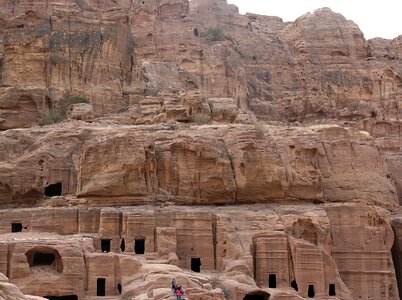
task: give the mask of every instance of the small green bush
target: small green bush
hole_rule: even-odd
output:
[[[225,36],[222,29],[218,27],[212,27],[210,28],[209,28],[206,35],[206,39],[211,42],[218,41],[223,41],[225,38]]]
[[[55,123],[59,123],[62,119],[60,112],[56,109],[51,109],[44,115],[42,117],[41,123],[44,125],[54,124]]]
[[[74,97],[69,97],[67,98],[67,102],[69,105],[72,104],[85,103],[89,103],[89,100],[87,98],[79,96],[72,96]]]
[[[137,95],[136,95],[134,96],[131,98],[130,97],[129,104],[130,105],[140,104],[139,103],[140,101],[144,99],[145,98]]]
[[[209,123],[210,119],[211,118],[207,115],[205,115],[201,113],[196,113],[198,114],[194,115],[193,119],[194,123],[198,124],[196,125],[201,125]]]
[[[262,121],[258,121],[253,123],[254,129],[256,130],[257,134],[257,136],[261,138],[262,137],[264,136],[265,129],[265,125]]]
[[[225,299],[229,299],[230,295],[230,290],[228,288],[224,287],[220,287],[221,290],[223,291]]]

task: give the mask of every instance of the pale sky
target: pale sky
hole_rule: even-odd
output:
[[[293,21],[300,16],[308,12],[313,12],[316,8],[328,7],[335,12],[340,13],[347,19],[354,21],[360,28],[366,39],[377,37],[392,39],[402,34],[402,0],[227,0],[227,2],[238,6],[241,14],[248,12],[279,17],[286,21]]]

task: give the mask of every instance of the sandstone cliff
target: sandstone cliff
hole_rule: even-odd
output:
[[[280,18],[253,14],[239,15],[237,7],[222,0],[38,0],[0,0],[0,272],[10,279],[0,277],[0,299],[34,299],[39,296],[54,300],[127,299],[140,300],[174,299],[170,287],[173,276],[184,287],[190,300],[234,299],[294,300],[299,299],[399,299],[402,294],[402,169],[400,107],[402,96],[402,38],[366,40],[357,25],[325,7],[304,15],[293,22],[283,22]]]
[[[146,96],[181,92],[198,91],[208,98],[232,98],[237,107],[254,111],[261,119],[289,122],[308,122],[321,120],[354,121],[369,118],[377,120],[399,120],[399,103],[402,91],[401,40],[366,40],[356,24],[325,8],[303,16],[292,23],[284,23],[280,18],[255,15],[239,15],[236,8],[222,0],[174,1],[46,1],[38,2],[1,0],[2,43],[0,50],[0,86],[1,128],[27,127],[38,123],[42,115],[54,107],[63,108],[68,97],[72,95],[86,96],[90,100],[98,116],[126,109],[131,100]],[[210,29],[219,29],[222,36],[208,36]]]

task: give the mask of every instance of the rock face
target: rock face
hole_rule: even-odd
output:
[[[1,128],[27,127],[38,123],[42,115],[51,107],[62,107],[67,95],[85,96],[89,99],[97,116],[119,111],[127,107],[131,98],[170,93],[198,91],[210,98],[232,98],[234,107],[226,106],[227,118],[232,121],[237,107],[254,111],[261,119],[291,122],[306,122],[314,120],[361,120],[366,118],[393,120],[400,118],[399,103],[402,91],[400,37],[392,41],[376,39],[367,42],[356,24],[327,9],[321,9],[301,17],[292,23],[285,23],[279,18],[248,14],[239,16],[236,8],[222,0],[172,1],[98,1],[73,1],[66,3],[54,1],[32,2],[1,0],[3,45],[0,49],[0,86]],[[212,112],[217,119],[222,118],[222,101],[216,102],[216,110]],[[213,29],[221,34],[221,39],[207,34]]]
[[[145,300],[175,299],[170,288],[172,279],[183,286],[190,300],[257,300],[335,299],[394,300],[402,298],[402,171],[400,104],[402,93],[402,38],[366,40],[357,25],[325,7],[302,16],[293,22],[284,22],[279,18],[252,14],[240,15],[236,7],[223,0],[125,0],[21,1],[0,0],[0,299],[90,300],[95,298]]]
[[[147,127],[137,126],[118,128],[99,126],[78,125],[65,129],[50,128],[32,129],[26,137],[16,130],[5,131],[1,136],[4,149],[0,163],[2,204],[14,206],[18,204],[29,205],[42,196],[58,196],[48,191],[55,185],[60,184],[60,195],[72,195],[96,202],[98,198],[106,197],[116,203],[154,203],[159,198],[168,195],[169,201],[179,204],[220,204],[261,203],[294,200],[318,202],[361,201],[394,209],[398,204],[397,191],[382,157],[372,138],[366,132],[334,126],[315,126],[308,128],[264,127],[256,129],[254,125],[176,126],[174,130],[168,126],[160,125]]]

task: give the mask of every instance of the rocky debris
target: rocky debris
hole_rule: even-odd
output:
[[[67,117],[68,119],[81,120],[85,121],[90,122],[94,120],[94,115],[93,108],[91,104],[83,103],[80,103],[76,104],[71,104],[68,109],[67,113]]]

